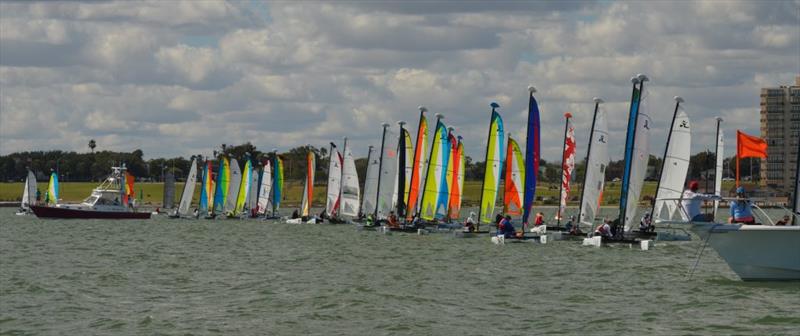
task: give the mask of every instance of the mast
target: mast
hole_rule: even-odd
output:
[[[627,200],[631,166],[633,158],[633,153],[636,130],[638,126],[639,106],[641,98],[644,81],[649,80],[644,74],[639,74],[631,79],[633,85],[628,124],[628,133],[626,137],[625,154],[625,168],[621,188],[620,206],[619,221],[619,225],[616,231],[617,235],[621,237],[625,226],[625,216],[627,208]],[[636,94],[637,84],[639,84],[639,91],[638,98]],[[620,226],[623,230],[619,230]],[[634,105],[634,98],[636,101]]]
[[[488,165],[489,146],[491,137],[493,116],[496,111],[496,109],[500,107],[498,103],[494,102],[490,102],[490,106],[492,109],[490,115],[490,121],[488,129],[486,146],[484,164],[484,173]],[[483,204],[483,191],[485,187],[486,178],[482,179],[481,192],[481,199],[479,203],[478,211],[478,219],[476,225],[476,231],[479,231],[482,216]]]
[[[379,159],[378,174],[376,198],[375,210],[374,208],[373,212],[373,216],[375,221],[379,221],[377,215],[380,202],[380,184],[382,172],[383,158],[384,149],[386,132],[387,129],[390,125],[387,123],[382,123],[383,129],[381,147],[381,151]]]
[[[562,160],[561,171],[560,176],[562,180],[560,184],[559,193],[559,205],[557,213],[558,214],[557,219],[557,227],[560,227],[561,222],[561,218],[565,215],[561,213],[561,206],[560,202],[563,197],[564,188],[563,183],[564,166],[566,158],[566,155],[567,133],[569,126],[569,122],[571,115],[568,111],[563,115],[565,116],[564,141],[562,148]],[[565,203],[565,210],[566,208],[566,201]]]
[[[363,214],[363,207],[364,201],[366,198],[366,180],[367,182],[366,174],[369,170],[369,168],[371,157],[373,150],[373,146],[370,145],[368,148],[367,165],[367,167],[365,173],[365,177],[364,182],[365,184],[364,189],[365,193],[363,197],[361,197],[361,199],[359,207],[359,213]]]
[[[675,121],[680,105],[685,100],[679,96],[674,96],[675,103],[676,102],[669,130],[667,140],[662,158],[662,163],[659,171],[655,194],[651,207],[650,214],[652,222],[656,222],[652,219],[657,215],[654,213],[655,209],[655,205],[658,200],[658,191],[660,187],[662,176],[664,170],[664,166],[666,162]],[[640,96],[641,98],[641,91]],[[637,113],[638,116],[638,110]]]
[[[428,163],[428,169],[426,169],[426,175],[422,185],[423,190],[421,199],[419,201],[420,206],[418,207],[417,216],[419,218],[421,210],[425,199],[425,193],[424,189],[427,185],[428,175],[427,171],[430,170],[430,165],[432,161],[433,150],[431,150],[429,154]],[[437,120],[436,125],[434,129],[434,138],[436,137],[436,133],[441,120],[445,117],[440,113],[436,113],[435,116]],[[434,142],[431,141],[432,147]],[[435,214],[435,209],[434,212]]]
[[[397,194],[397,200],[396,209],[398,218],[402,218],[405,217],[406,208],[405,191],[405,183],[406,179],[405,172],[406,161],[408,158],[406,157],[405,130],[404,125],[407,123],[404,121],[397,121],[400,128],[398,146],[397,150],[398,160],[397,167],[398,167],[396,184]],[[399,160],[402,156],[403,160]]]
[[[595,105],[590,133],[590,136],[587,148],[587,154],[585,160],[585,166],[583,180],[582,188],[579,206],[578,212],[579,216],[582,212],[583,208],[584,195],[586,187],[586,180],[589,167],[589,160],[591,153],[592,144],[594,140],[594,135],[596,120],[597,113],[599,109],[599,105],[604,102],[601,98],[595,97],[593,99]],[[578,221],[580,224],[580,217]],[[594,220],[592,218],[592,223]]]
[[[418,129],[415,146],[414,155],[412,163],[413,167],[410,178],[410,186],[409,195],[406,204],[407,208],[411,201],[412,197],[416,197],[414,207],[420,208],[418,205],[420,201],[419,193],[420,183],[416,183],[420,178],[418,170],[421,170],[421,167],[417,167],[417,163],[422,158],[418,156],[424,155],[424,147],[419,152],[419,146],[424,146],[424,144],[420,144],[420,134],[422,131],[422,122],[427,108],[423,106],[419,106],[420,115],[418,123]],[[406,214],[414,212],[419,215],[419,212],[413,211],[416,209],[407,209]],[[412,196],[415,183],[417,187],[416,196]],[[406,219],[410,219],[407,215]]]

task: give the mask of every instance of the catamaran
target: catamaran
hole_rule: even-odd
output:
[[[89,197],[79,204],[54,204],[46,206],[31,205],[31,208],[38,218],[85,219],[148,219],[152,215],[148,212],[137,212],[134,203],[134,177],[123,167],[112,167],[112,174],[105,179],[98,187],[94,189]],[[48,193],[57,199],[57,177],[55,185]]]
[[[297,212],[299,217],[289,219],[285,222],[292,224],[299,224],[305,222],[313,224],[317,223],[316,217],[311,215],[311,208],[313,200],[313,187],[315,178],[316,164],[316,157],[314,152],[309,150],[306,156],[306,168],[307,168],[302,191],[302,199],[300,207]]]
[[[485,153],[485,161],[484,178],[482,183],[480,204],[478,211],[478,219],[475,231],[480,232],[480,224],[495,224],[494,215],[503,162],[504,134],[503,121],[501,116],[497,111],[500,105],[492,101],[488,136],[487,137],[487,145]]]
[[[21,200],[20,210],[15,214],[20,215],[25,215],[33,213],[30,207],[32,205],[36,205],[37,201],[36,199],[37,187],[37,183],[35,175],[32,171],[28,170],[24,186],[23,194]]]
[[[172,218],[189,217],[189,208],[191,204],[194,193],[195,185],[197,174],[197,159],[193,158],[192,162],[191,162],[189,174],[187,176],[181,196],[179,206],[170,216]]]
[[[343,153],[343,162],[342,166],[340,195],[339,210],[339,215],[354,218],[358,217],[360,210],[360,206],[359,202],[360,196],[360,190],[359,181],[354,158],[351,150],[347,143],[347,137],[344,138]]]
[[[598,216],[604,188],[606,170],[610,159],[608,153],[608,143],[609,135],[607,125],[607,114],[604,108],[601,109],[602,99],[595,97],[593,100],[595,104],[593,118],[587,150],[586,161],[586,168],[584,172],[583,185],[579,206],[579,216],[578,220],[581,225],[587,225],[589,230],[594,228],[595,221]]]

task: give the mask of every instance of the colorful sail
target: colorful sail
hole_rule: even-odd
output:
[[[226,214],[230,215],[234,215],[238,213],[236,208],[240,187],[241,189],[242,174],[237,160],[234,157],[230,162],[230,178],[225,208]]]
[[[606,170],[609,162],[608,147],[608,141],[607,114],[604,108],[600,108],[601,99],[595,98],[595,110],[587,153],[586,166],[581,198],[579,217],[579,222],[593,228],[595,219],[599,213],[600,204],[604,187],[605,177]]]
[[[525,185],[524,194],[522,223],[527,224],[535,198],[535,194],[539,172],[540,156],[540,113],[537,102],[533,94],[537,91],[533,87],[529,87],[529,102],[527,131],[526,148]]]
[[[660,178],[656,192],[652,216],[655,221],[662,220],[669,220],[677,212],[679,212],[682,218],[687,221],[689,220],[683,211],[678,211],[679,206],[679,199],[681,197],[688,172],[691,153],[691,138],[690,121],[687,114],[681,109],[679,113],[674,117],[670,132],[669,140],[667,144],[666,153],[663,161]],[[666,208],[666,214],[662,213]]]
[[[570,183],[575,166],[576,142],[575,140],[574,127],[571,121],[571,115],[568,111],[565,115],[566,119],[566,128],[563,151],[562,162],[562,178],[560,192],[560,199],[559,208],[555,218],[561,220],[565,213],[570,191]]]
[[[410,180],[413,168],[413,154],[414,152],[410,134],[402,125],[403,123],[401,125],[398,146],[397,174],[398,178],[395,188],[398,192],[394,195],[398,218],[406,216],[408,198],[410,193]]]
[[[208,212],[209,205],[213,202],[211,185],[212,179],[210,175],[211,171],[211,162],[207,160],[203,167],[200,196],[198,207],[200,213],[204,214]]]
[[[424,115],[425,109],[420,107],[420,117],[416,141],[416,145],[413,154],[412,170],[409,179],[408,195],[406,205],[407,211],[406,218],[410,220],[419,210],[419,201],[421,198],[423,190],[421,182],[424,178],[423,170],[427,163],[426,149],[428,140],[427,120]]]
[[[179,205],[177,212],[180,215],[185,216],[189,214],[189,210],[194,193],[195,186],[196,182],[197,172],[197,159],[193,158],[190,166],[190,170],[186,180],[184,186]],[[126,184],[126,190],[127,188],[127,183]],[[126,170],[126,175],[128,174]],[[126,183],[128,179],[126,178]]]
[[[310,216],[311,212],[311,207],[313,199],[313,185],[314,183],[316,166],[315,161],[315,155],[313,151],[309,151],[307,155],[306,162],[307,170],[304,183],[302,200],[301,205],[300,212],[301,216]]]
[[[249,158],[245,160],[245,164],[241,173],[241,180],[239,186],[236,202],[235,208],[232,215],[239,215],[244,211],[250,191],[250,186],[252,182],[252,173],[253,173],[251,160]]]
[[[375,211],[377,202],[378,184],[378,178],[380,166],[379,156],[371,145],[368,152],[368,161],[364,187],[364,194],[362,202],[361,211],[362,214],[373,214]]]
[[[284,185],[284,167],[282,159],[276,155],[274,168],[273,175],[274,181],[272,185],[273,192],[272,197],[272,205],[273,215],[275,215],[279,209],[282,198]]]
[[[354,158],[351,150],[347,145],[346,138],[345,140],[342,170],[342,184],[340,202],[340,215],[354,217],[358,216],[359,212],[360,186]]]
[[[505,165],[504,192],[504,208],[503,212],[509,215],[517,216],[522,214],[522,204],[524,197],[525,165],[525,161],[518,144],[509,134]]]
[[[454,186],[457,182],[454,178],[456,171],[454,156],[456,153],[458,143],[454,133],[454,128],[450,127],[448,130],[447,156],[448,156],[444,179],[445,181],[444,186],[446,194],[444,204],[444,217],[450,217],[450,202],[452,195]],[[441,193],[439,197],[442,197]]]
[[[59,185],[58,176],[56,172],[52,172],[50,177],[46,199],[46,203],[50,205],[54,205],[58,204],[59,196]]]
[[[331,145],[331,149],[329,159],[328,177],[326,201],[326,213],[328,217],[336,217],[339,215],[341,188],[342,167],[343,159],[341,154],[332,142]]]
[[[627,221],[627,211],[630,182],[630,177],[634,156],[634,139],[637,127],[637,119],[639,115],[639,107],[641,92],[637,84],[641,83],[638,78],[634,78],[630,105],[624,155],[624,167],[621,187],[620,204],[619,217],[623,222]]]
[[[492,102],[492,111],[490,121],[485,160],[485,166],[484,177],[479,212],[479,223],[492,223],[495,209],[500,180],[502,167],[504,159],[504,135],[503,122],[500,114],[495,110],[500,106]]]
[[[382,151],[380,155],[380,174],[378,178],[378,182],[377,211],[376,209],[377,218],[384,218],[388,217],[389,213],[395,209],[397,175],[398,143],[398,134],[393,132],[387,124],[384,124],[384,130]]]
[[[448,137],[448,132],[445,126],[441,121],[441,118],[438,118],[434,134],[430,156],[430,160],[428,165],[423,196],[421,202],[421,209],[420,218],[427,220],[439,219],[444,218],[447,214],[447,188],[446,173],[447,165],[449,160],[450,148]]]
[[[460,218],[460,213],[462,202],[463,188],[465,169],[465,162],[464,147],[462,141],[462,137],[458,136],[456,140],[450,140],[456,144],[452,153],[451,154],[451,160],[453,163],[453,172],[448,209],[449,209],[449,217],[454,220]]]
[[[225,205],[227,197],[230,179],[230,163],[227,157],[220,156],[217,173],[216,182],[216,186],[214,194],[214,200],[211,211],[215,213],[223,213],[225,210]]]
[[[266,161],[264,165],[263,169],[261,173],[261,180],[259,192],[258,203],[258,209],[257,213],[260,215],[264,215],[271,206],[270,203],[270,199],[272,192],[272,186],[273,180],[272,176],[271,161]]]

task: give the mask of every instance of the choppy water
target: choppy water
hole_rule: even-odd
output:
[[[575,242],[493,245],[486,238],[458,239],[448,234],[414,235],[357,231],[349,225],[294,225],[257,221],[199,221],[158,219],[146,221],[62,221],[13,216],[13,209],[0,209],[0,334],[62,335],[121,334],[140,335],[163,334],[288,335],[309,334],[332,335],[438,335],[617,334],[800,334],[800,283],[742,283],[712,249],[707,249],[693,278],[687,281],[686,274],[693,263],[700,242],[664,243],[647,252],[625,247],[586,248]]]

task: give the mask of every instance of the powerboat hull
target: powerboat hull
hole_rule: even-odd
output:
[[[99,211],[75,209],[59,207],[31,206],[31,208],[35,215],[40,218],[76,219],[149,219],[151,215],[149,212],[129,212],[107,211]]]

